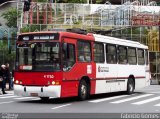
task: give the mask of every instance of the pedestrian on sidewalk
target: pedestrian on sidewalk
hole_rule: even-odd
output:
[[[6,66],[5,65],[1,65],[0,74],[1,79],[2,77],[2,84],[1,82],[2,92],[3,94],[7,94],[5,91],[5,85],[6,79],[5,75],[6,69],[5,68]]]
[[[9,67],[9,63],[6,63],[5,67],[6,66],[5,70],[6,68],[5,76],[6,74],[6,79],[9,83],[9,90],[12,90],[13,88],[12,82],[11,75]]]

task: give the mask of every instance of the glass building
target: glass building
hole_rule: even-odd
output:
[[[117,0],[121,5],[117,4],[115,0],[110,0],[102,4],[81,4],[63,3],[63,4],[55,2],[53,4],[52,0],[46,3],[38,2],[38,0],[31,0],[30,10],[26,11],[22,8],[23,4],[22,0],[18,0],[17,9],[22,14],[18,19],[18,32],[40,31],[49,30],[55,28],[82,28],[90,32],[99,33],[104,35],[108,35],[124,39],[136,41],[140,42],[146,45],[148,45],[150,53],[150,67],[152,78],[160,82],[160,24],[160,8],[160,4],[159,0],[154,1],[150,0]]]

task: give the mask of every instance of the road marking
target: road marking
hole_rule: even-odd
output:
[[[146,103],[155,101],[160,99],[160,96],[156,97],[148,99],[141,101],[133,103],[132,104],[138,105],[145,104]]]
[[[159,104],[153,105],[156,106],[160,106],[160,102]]]
[[[0,104],[2,104],[11,103],[15,101],[10,101],[8,102],[1,102]]]
[[[12,94],[4,94],[0,95],[0,97],[11,95],[14,95]]]
[[[70,105],[72,104],[65,104],[67,105],[63,105],[56,107],[50,109],[57,109],[63,107],[65,107]]]
[[[89,101],[87,102],[96,103],[106,101],[119,98],[124,97],[130,96],[128,95],[119,95],[121,96],[117,96],[106,98],[100,99]]]
[[[158,92],[148,92],[151,93],[158,93],[159,95],[160,91],[156,91]]]
[[[17,97],[19,96],[13,96],[15,95],[11,96],[1,97],[0,98],[4,98],[2,99],[7,98]]]
[[[109,103],[116,103],[116,104],[125,102],[133,100],[138,99],[149,96],[153,95],[155,94],[146,94],[142,95],[129,98],[116,101],[112,102]]]
[[[34,99],[32,98],[36,99],[33,97],[21,97],[19,98],[13,98],[15,99],[20,100],[23,99],[21,100],[25,99],[30,99],[30,98]]]

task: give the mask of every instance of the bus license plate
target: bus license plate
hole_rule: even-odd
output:
[[[31,96],[38,96],[38,93],[31,93]]]

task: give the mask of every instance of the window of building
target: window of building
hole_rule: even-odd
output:
[[[128,48],[128,63],[131,64],[137,64],[136,50],[136,48]]]
[[[91,46],[89,42],[79,41],[78,42],[78,60],[82,62],[90,62],[91,60]]]
[[[138,49],[138,64],[140,65],[144,65],[145,64],[144,55],[144,50],[140,49]]]
[[[106,57],[107,63],[112,64],[118,63],[117,62],[117,52],[116,45],[108,45],[110,44],[106,45]]]
[[[94,48],[94,61],[98,63],[104,63],[104,45],[101,43],[94,43],[93,50]]]
[[[127,64],[128,60],[127,62],[127,48],[123,46],[119,46],[118,49],[119,56],[118,57],[119,64]]]

